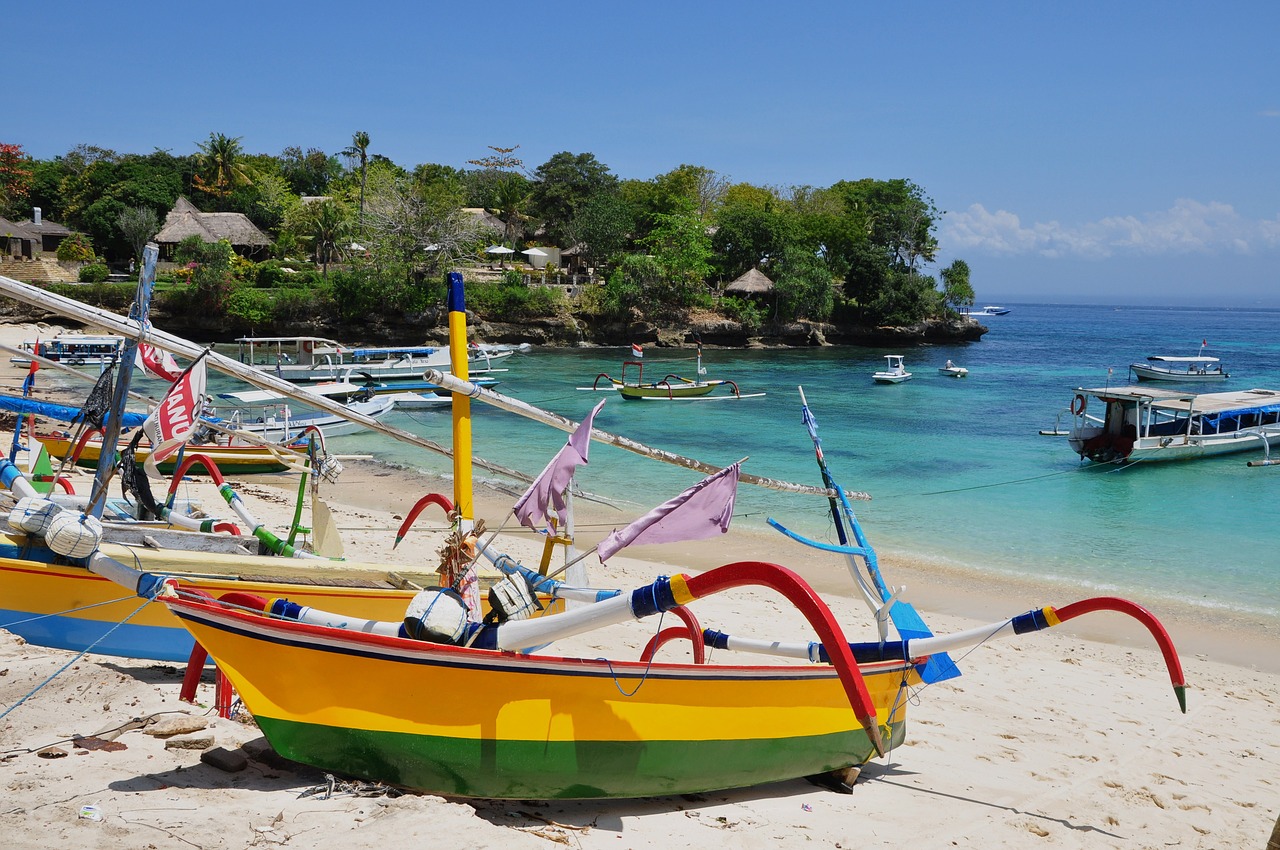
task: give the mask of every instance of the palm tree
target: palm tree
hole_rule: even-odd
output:
[[[521,236],[523,229],[523,222],[529,218],[526,211],[531,195],[527,182],[518,175],[507,175],[498,186],[494,197],[495,207],[487,211],[497,216],[504,222],[504,240],[513,244]]]
[[[332,200],[323,200],[306,205],[304,229],[314,242],[316,258],[322,265],[322,275],[327,278],[328,265],[337,251],[339,243],[345,240],[350,227],[347,214],[340,202]]]
[[[358,131],[352,135],[352,145],[342,151],[344,155],[358,160],[360,171],[360,184],[359,207],[360,224],[363,225],[365,203],[364,199],[365,195],[368,154],[368,149],[370,142],[369,134],[364,131]]]
[[[201,174],[196,175],[195,182],[197,186],[208,193],[221,197],[228,196],[234,188],[253,183],[248,169],[240,159],[244,153],[240,143],[241,137],[232,138],[220,133],[211,133],[207,142],[197,144],[201,152],[198,156]]]

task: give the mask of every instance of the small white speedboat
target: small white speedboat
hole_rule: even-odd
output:
[[[939,373],[951,377],[966,377],[968,374],[968,369],[964,367],[959,366],[948,360],[945,365],[939,368]]]
[[[899,383],[909,380],[913,374],[905,369],[902,355],[885,355],[887,363],[884,370],[873,373],[873,380],[878,383]]]

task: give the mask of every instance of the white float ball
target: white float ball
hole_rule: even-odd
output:
[[[60,510],[59,506],[47,499],[39,497],[25,497],[20,499],[8,514],[8,524],[16,530],[35,535],[44,536],[51,520]]]
[[[63,511],[53,517],[45,534],[46,545],[55,552],[68,558],[78,559],[87,557],[94,552],[101,542],[103,529],[100,521],[93,517],[71,511]]]

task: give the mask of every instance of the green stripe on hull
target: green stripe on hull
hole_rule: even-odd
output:
[[[489,798],[532,799],[630,798],[699,792],[754,785],[815,774],[865,762],[874,755],[863,731],[816,736],[756,740],[615,742],[603,741],[553,742],[462,739],[349,729],[256,717],[258,725],[280,755],[319,768],[371,780],[446,795]],[[905,721],[893,725],[891,747],[899,746],[905,737]]]

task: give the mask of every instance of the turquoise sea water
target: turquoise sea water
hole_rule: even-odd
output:
[[[721,466],[749,456],[746,472],[820,485],[810,440],[801,423],[797,385],[804,385],[831,469],[846,489],[870,492],[873,501],[854,504],[873,544],[1000,574],[1065,581],[1155,601],[1164,598],[1256,617],[1280,616],[1276,522],[1280,493],[1280,467],[1248,468],[1245,462],[1261,452],[1170,464],[1141,464],[1128,468],[1082,466],[1063,438],[1041,436],[1071,400],[1075,388],[1127,382],[1127,366],[1152,354],[1196,354],[1203,338],[1233,376],[1224,384],[1201,385],[1201,390],[1280,388],[1280,311],[1012,304],[1010,315],[984,319],[990,331],[979,343],[895,349],[707,350],[703,355],[709,378],[732,378],[745,393],[765,391],[766,397],[733,402],[635,402],[579,390],[603,371],[618,376],[623,349],[539,349],[511,357],[499,391],[579,421],[602,396],[609,399],[595,426]],[[698,479],[698,475],[596,443],[578,484],[639,514]],[[535,474],[564,442],[565,433],[476,403],[475,454]],[[742,486],[734,524],[761,528],[769,515],[805,533],[827,536],[830,525],[824,500]],[[364,435],[335,438],[331,449],[444,473],[449,462],[383,437]],[[395,413],[386,421],[444,443],[449,441],[449,414],[442,412]],[[647,349],[646,377],[694,373],[693,350]],[[870,378],[888,352],[904,354],[914,379],[899,385],[875,385]],[[949,358],[971,370],[966,379],[944,378],[936,370]]]

